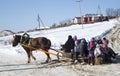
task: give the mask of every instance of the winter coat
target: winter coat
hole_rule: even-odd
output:
[[[90,57],[94,57],[94,51],[89,50],[89,52],[88,56]]]
[[[65,48],[65,52],[70,53],[73,48],[74,50],[75,43],[74,45],[74,41],[72,37],[68,37],[68,39],[64,45],[63,46],[64,50]]]
[[[108,49],[108,40],[102,40],[103,45],[102,43],[103,53],[108,54],[109,50]]]
[[[95,57],[99,57],[102,53],[99,46],[97,46],[94,51],[94,53]]]
[[[80,52],[81,56],[87,56],[88,52],[87,47],[87,43],[85,42],[80,41],[82,42],[79,44],[80,48]]]
[[[80,52],[80,47],[77,45],[75,45],[74,48],[74,52]]]
[[[89,57],[94,57],[94,48],[95,50],[96,45],[94,40],[91,40],[89,43]]]
[[[90,48],[94,48],[95,46],[95,42],[94,41],[90,41]]]
[[[102,40],[103,45],[102,46],[103,48],[107,48],[108,46],[108,40]]]

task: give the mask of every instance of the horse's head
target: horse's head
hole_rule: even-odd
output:
[[[12,45],[13,47],[17,46],[20,41],[21,37],[20,35],[15,35],[14,37],[13,35],[13,40]]]

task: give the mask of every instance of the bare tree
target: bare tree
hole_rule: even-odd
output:
[[[113,8],[107,8],[106,11],[107,16],[109,16],[109,17],[113,16]]]
[[[117,12],[117,16],[120,16],[120,8],[118,8],[116,12]]]
[[[55,28],[57,25],[55,22],[50,28]]]
[[[68,19],[64,20],[59,23],[61,27],[62,26],[69,26],[71,23],[71,19]]]
[[[111,8],[107,8],[106,11],[106,15],[110,17],[115,17],[120,16],[120,8],[116,9]]]

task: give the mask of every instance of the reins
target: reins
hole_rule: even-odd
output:
[[[58,60],[59,59],[59,55],[60,57],[63,57],[58,54],[60,53],[55,49],[51,48],[50,49],[55,51],[58,52],[57,54],[50,52],[45,51],[45,50],[32,47],[26,44],[20,43],[20,45],[30,48],[36,50],[41,50],[39,51],[43,52],[47,54],[50,54],[56,56],[57,56]]]

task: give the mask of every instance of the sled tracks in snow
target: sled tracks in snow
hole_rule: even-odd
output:
[[[46,69],[59,67],[64,66],[69,66],[69,63],[67,63],[64,61],[53,60],[47,63],[41,62],[42,63],[37,63],[23,64],[0,64],[0,74],[2,72],[6,72],[19,71],[29,70],[42,69]]]

